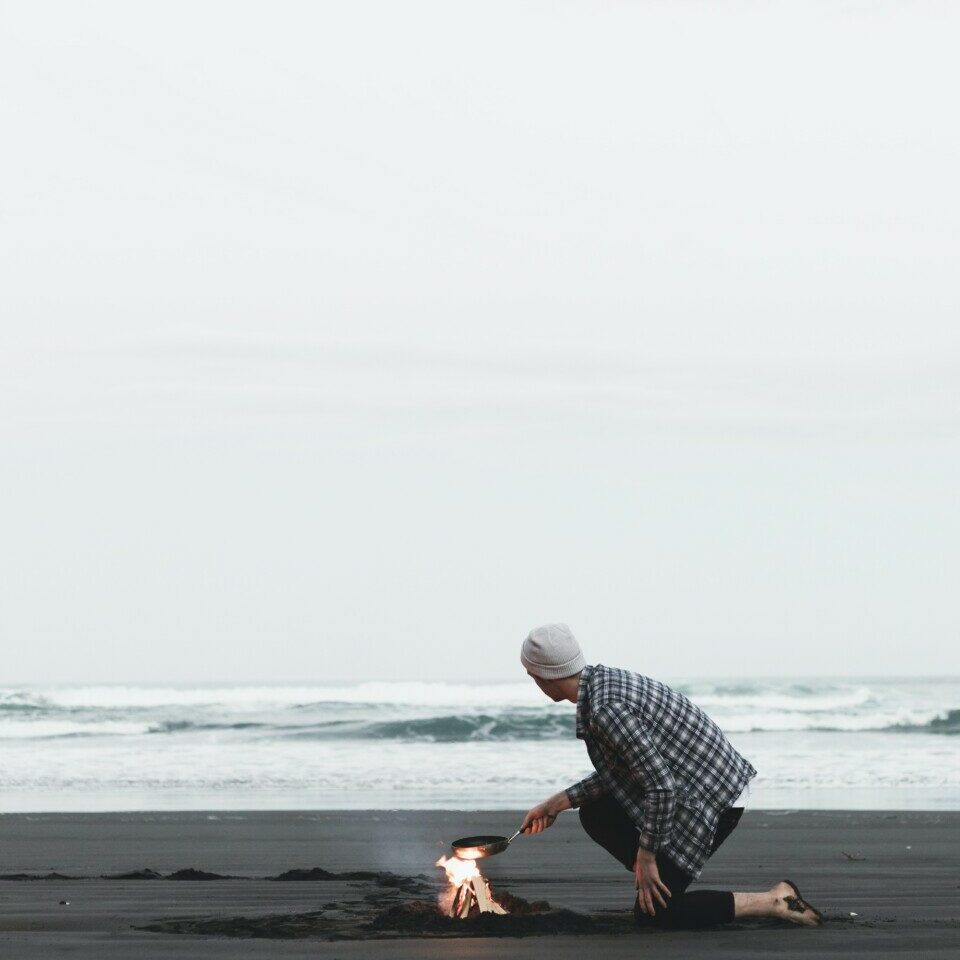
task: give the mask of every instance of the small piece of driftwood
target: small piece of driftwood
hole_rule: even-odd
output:
[[[470,881],[478,906],[481,912],[490,912],[502,915],[508,912],[503,908],[490,896],[486,881],[481,877],[473,877]]]
[[[464,919],[468,917],[475,904],[479,912],[483,913],[506,914],[506,910],[499,905],[491,896],[487,883],[482,877],[473,877],[466,881],[458,888],[451,907],[450,915],[457,918]]]

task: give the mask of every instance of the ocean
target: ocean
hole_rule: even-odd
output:
[[[574,707],[549,702],[531,682],[467,685],[410,682],[370,682],[353,685],[15,686],[0,688],[0,812],[291,809],[524,809],[590,772],[584,745],[574,738]],[[758,770],[750,804],[764,809],[960,809],[960,678],[936,679],[793,680],[674,680],[673,685],[706,710]]]

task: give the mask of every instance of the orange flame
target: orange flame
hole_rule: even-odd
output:
[[[443,914],[450,916],[456,914],[462,917],[469,914],[460,911],[477,908],[482,912],[489,912],[503,914],[508,912],[493,896],[489,883],[484,878],[475,861],[454,857],[441,856],[435,865],[444,869],[450,885],[438,895],[438,904]],[[464,887],[473,880],[472,887]],[[476,878],[480,878],[481,884],[476,884]]]

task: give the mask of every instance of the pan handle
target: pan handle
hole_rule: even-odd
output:
[[[511,836],[507,841],[508,846],[516,837],[520,835],[521,831],[519,828],[518,831]]]

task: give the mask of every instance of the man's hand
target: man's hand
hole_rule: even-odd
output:
[[[551,826],[560,812],[570,808],[570,803],[565,791],[561,791],[531,809],[525,816],[520,830],[525,834],[532,834],[539,833]]]
[[[641,911],[650,916],[654,916],[657,904],[664,909],[667,905],[664,897],[671,898],[671,893],[665,884],[661,881],[656,861],[655,854],[642,848],[638,848],[634,869],[636,886],[638,893],[638,901]]]

